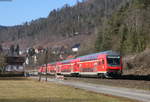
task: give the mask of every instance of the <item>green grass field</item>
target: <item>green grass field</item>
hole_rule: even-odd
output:
[[[7,80],[0,80],[0,102],[136,102],[136,101],[115,97],[103,95],[95,93],[82,90],[71,87],[60,85],[54,84],[52,83],[40,82],[33,80],[16,80],[18,79],[12,80],[13,79],[9,80],[7,77]]]

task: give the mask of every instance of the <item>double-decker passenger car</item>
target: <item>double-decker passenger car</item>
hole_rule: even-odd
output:
[[[54,61],[53,63],[49,63],[48,66],[48,73],[52,75],[55,75],[56,73],[56,63]]]
[[[50,73],[54,73],[66,75],[78,76],[83,75],[94,75],[102,77],[109,77],[120,76],[122,73],[122,59],[119,53],[118,53],[111,51],[104,51],[106,52],[102,52],[91,54],[84,56],[79,57],[72,59],[56,62],[52,64],[53,63],[50,63],[48,69],[49,67]],[[43,72],[44,71],[42,69],[40,70],[38,70]],[[52,70],[54,71],[51,72],[51,70]],[[44,67],[40,67],[42,68]]]
[[[79,74],[82,75],[95,75],[108,77],[109,76],[120,76],[122,73],[122,63],[120,54],[119,54],[115,52],[109,51],[105,51],[107,52],[102,52],[88,55],[80,57],[78,57],[79,61],[78,60],[79,68]]]
[[[46,74],[46,65],[42,65],[42,67],[41,65],[39,69],[38,72],[42,74]]]

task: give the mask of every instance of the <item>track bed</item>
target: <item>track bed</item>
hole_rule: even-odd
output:
[[[123,78],[115,79],[102,79],[94,77],[89,77],[91,78],[87,77],[77,77],[79,78],[73,77],[66,77],[67,80],[75,81],[79,81],[91,83],[98,84],[107,85],[120,87],[131,88],[139,89],[150,90],[150,79],[149,81],[148,77],[143,78],[145,77],[141,76],[143,77],[138,77],[132,76],[134,77],[130,76],[128,77],[126,76],[121,77]]]

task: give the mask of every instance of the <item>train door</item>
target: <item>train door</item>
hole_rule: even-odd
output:
[[[47,69],[47,73],[50,74],[51,74],[50,69],[51,69],[51,65],[49,64],[48,63]]]
[[[101,73],[104,73],[106,71],[105,66],[105,60],[102,58],[101,57],[98,61],[97,71]]]
[[[74,73],[74,69],[75,63],[71,63],[70,65],[71,73]]]
[[[96,69],[97,65],[97,61],[95,60],[91,60],[89,63],[89,69],[90,67],[89,72],[95,72],[93,73],[97,72],[97,67]]]
[[[61,65],[56,65],[56,68],[57,72],[56,70],[57,74],[61,74]]]
[[[76,62],[72,62],[70,65],[71,73],[72,76],[78,76],[79,74],[79,66],[77,65],[80,65]]]
[[[52,65],[50,70],[51,72],[51,74],[55,74],[56,73],[56,69],[55,65]]]
[[[79,62],[76,64],[76,68],[77,66],[79,70],[79,73],[84,72],[82,70],[82,66],[83,66],[81,62]]]
[[[93,72],[97,72],[98,71],[98,67],[99,61],[97,60],[98,61],[93,61],[92,64]]]

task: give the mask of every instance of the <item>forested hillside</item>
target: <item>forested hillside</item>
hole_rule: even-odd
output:
[[[21,46],[27,47],[37,45],[45,45],[45,43],[55,42],[71,38],[71,40],[75,36],[85,35],[86,36],[80,38],[84,38],[87,36],[87,38],[90,34],[94,34],[95,30],[96,27],[102,25],[102,18],[105,17],[109,18],[114,11],[115,11],[122,5],[129,0],[85,0],[82,2],[78,2],[75,6],[71,7],[68,5],[64,5],[64,7],[60,9],[56,9],[51,12],[50,13],[47,18],[42,18],[29,22],[27,22],[21,25],[17,25],[12,27],[8,27],[1,29],[0,30],[0,41],[2,42],[6,42],[7,40],[6,46],[7,44],[18,43],[23,45]],[[80,39],[76,42],[71,42],[74,43],[82,43]]]
[[[78,2],[75,6],[70,7],[69,5],[64,5],[64,7],[60,9],[56,9],[51,12],[50,13],[47,18],[40,18],[31,22],[27,22],[21,25],[17,25],[12,27],[0,27],[0,42],[5,45],[9,45],[19,43],[22,48],[37,46],[51,47],[56,46],[65,46],[70,47],[77,43],[81,43],[81,48],[79,52],[79,55],[87,53],[90,53],[98,51],[109,50],[116,50],[121,52],[124,54],[131,53],[140,52],[144,50],[149,47],[150,35],[150,19],[149,21],[150,15],[150,0],[83,0],[82,2]]]
[[[125,5],[127,6],[122,7],[119,11],[114,13],[111,18],[103,22],[103,26],[100,26],[98,29],[98,36],[99,34],[96,44],[96,46],[98,50],[104,50],[111,49],[120,51],[125,54],[128,53],[137,53],[142,51],[150,47],[149,42],[150,44],[150,18],[150,1],[148,0],[131,0],[133,1],[129,3]]]
[[[21,49],[25,49],[29,47],[33,47],[35,48],[39,47],[50,48],[49,52],[51,56],[49,60],[50,61],[62,60],[60,55],[64,55],[63,56],[65,60],[69,55],[78,56],[96,52],[108,50],[115,50],[119,52],[123,55],[125,55],[124,60],[124,69],[131,69],[133,73],[145,74],[149,74],[150,70],[149,68],[150,38],[150,0],[83,0],[82,2],[78,2],[75,6],[64,5],[64,7],[51,11],[47,18],[41,18],[28,22],[23,23],[25,24],[8,27],[0,26],[0,46],[1,44],[5,47],[9,47],[13,44],[19,44]],[[73,53],[70,48],[76,44],[81,46],[78,53]],[[43,54],[41,54],[38,61],[39,65],[43,64],[44,58]],[[55,53],[52,52],[55,50]]]

